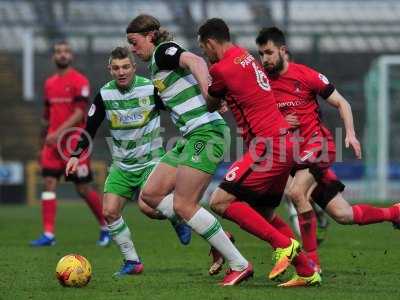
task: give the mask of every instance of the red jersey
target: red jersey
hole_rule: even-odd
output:
[[[319,105],[316,97],[319,95],[325,99],[329,97],[335,89],[333,85],[329,83],[328,79],[322,74],[304,65],[293,63],[289,63],[288,69],[285,73],[275,77],[271,77],[270,81],[277,104],[281,112],[285,115],[293,113],[297,115],[300,123],[300,132],[302,137],[308,137],[314,131],[320,127],[321,121],[319,111]]]
[[[288,128],[290,127],[277,107],[268,79],[262,68],[251,54],[247,51],[237,46],[233,46],[225,52],[224,57],[210,68],[210,73],[212,80],[209,90],[209,95],[219,98],[225,97],[226,101],[234,116],[238,126],[242,131],[242,135],[247,144],[255,137],[275,137],[287,132]]]
[[[73,114],[74,110],[78,107],[85,111],[86,111],[90,89],[88,79],[76,70],[71,67],[64,75],[54,74],[47,79],[44,86],[45,110],[44,117],[48,120],[49,124],[48,131],[49,133],[53,132]],[[76,125],[75,127],[85,128],[85,120]]]

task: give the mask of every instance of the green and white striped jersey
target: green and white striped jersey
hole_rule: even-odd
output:
[[[160,135],[160,116],[155,104],[154,87],[149,79],[136,75],[134,80],[128,90],[123,92],[118,89],[114,80],[107,83],[100,90],[101,99],[102,98],[112,137],[112,155],[114,165],[125,171],[135,171],[143,169],[151,164],[155,164],[164,153],[162,142]]]
[[[191,72],[181,67],[177,64],[172,68],[159,67],[157,60],[164,59],[169,60],[176,54],[179,49],[182,53],[182,48],[177,44],[173,42],[165,42],[158,45],[154,51],[150,66],[151,72],[151,76],[154,86],[158,89],[159,95],[165,107],[170,113],[172,120],[183,136],[188,134],[200,126],[216,122],[224,124],[225,122],[218,112],[210,113],[207,109],[206,102],[201,93],[199,85]]]

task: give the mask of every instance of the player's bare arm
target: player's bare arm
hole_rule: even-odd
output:
[[[327,98],[327,102],[331,105],[339,110],[340,115],[344,122],[346,133],[345,144],[346,148],[352,147],[357,158],[361,159],[362,155],[360,142],[358,140],[355,133],[353,117],[351,107],[347,100],[335,89],[334,92]]]
[[[40,131],[39,144],[39,149],[42,149],[45,143],[48,132],[49,122],[50,110],[49,106],[50,106],[48,99],[45,99],[44,102],[44,109],[42,117],[40,123],[41,127]],[[40,150],[38,154],[40,158],[41,152],[41,151]]]
[[[180,56],[179,63],[180,67],[190,70],[193,75],[197,81],[200,87],[200,89],[204,97],[206,98],[208,94],[208,82],[209,74],[207,65],[206,61],[202,58],[190,52],[185,51]]]
[[[95,98],[93,103],[90,108],[88,112],[88,116],[86,125],[85,129],[85,133],[82,132],[80,136],[79,141],[72,153],[71,157],[67,163],[65,172],[67,176],[76,172],[79,161],[79,156],[89,147],[90,141],[87,135],[88,133],[92,140],[95,136],[98,129],[102,123],[104,119],[106,114],[105,109],[102,98],[100,93],[98,93]]]
[[[72,127],[81,122],[84,116],[84,111],[80,108],[75,108],[75,109],[72,115],[62,124],[57,128],[57,130],[51,133],[46,136],[46,144],[54,144],[56,143],[58,138],[62,133],[65,130]]]

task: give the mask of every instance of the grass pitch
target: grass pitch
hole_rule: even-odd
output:
[[[207,274],[209,263],[208,244],[195,235],[190,245],[185,247],[180,245],[171,226],[165,221],[151,220],[139,213],[136,205],[128,205],[124,212],[124,216],[132,231],[137,249],[145,266],[145,272],[139,276],[134,276],[115,281],[111,276],[120,266],[122,259],[115,244],[105,249],[95,246],[98,231],[94,218],[83,203],[63,203],[59,205],[57,224],[57,245],[49,248],[33,249],[28,246],[29,240],[37,237],[40,232],[40,207],[12,206],[0,206],[0,299],[182,299],[297,299],[400,299],[399,279],[400,261],[400,232],[392,229],[390,224],[382,224],[362,227],[356,226],[341,226],[332,223],[327,239],[320,248],[323,272],[323,285],[318,288],[307,288],[285,289],[277,288],[275,283],[266,279],[266,274],[271,268],[271,250],[265,243],[243,232],[232,223],[223,220],[223,226],[234,233],[238,247],[247,258],[253,262],[255,270],[254,278],[236,287],[222,288],[215,284],[223,277],[223,273],[213,278]],[[78,253],[87,257],[93,266],[93,277],[88,286],[78,289],[61,287],[55,278],[55,267],[58,260],[67,253]]]

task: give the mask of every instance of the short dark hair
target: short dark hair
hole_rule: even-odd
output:
[[[58,39],[54,41],[52,47],[52,51],[54,54],[56,46],[63,45],[69,46],[70,48],[70,45],[68,41],[64,39]]]
[[[266,28],[262,28],[259,32],[257,37],[256,40],[257,45],[261,45],[265,44],[269,41],[271,41],[278,47],[286,45],[285,35],[284,35],[283,31],[276,27],[270,27]]]
[[[227,25],[222,19],[218,18],[212,18],[208,20],[198,29],[198,33],[200,41],[204,41],[208,39],[214,39],[220,42],[223,42],[230,41],[230,34],[229,29]]]
[[[112,60],[115,59],[122,59],[129,58],[133,65],[135,62],[132,54],[130,50],[126,47],[124,47],[118,46],[111,51],[109,58],[109,64],[111,64]]]

